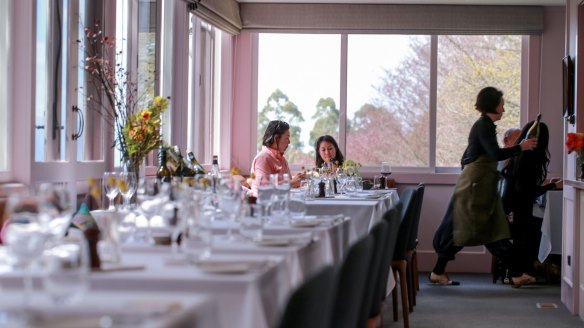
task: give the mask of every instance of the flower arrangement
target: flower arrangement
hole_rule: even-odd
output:
[[[362,165],[352,160],[345,160],[342,165],[343,171],[346,174],[351,176],[356,175],[360,175],[360,173],[359,169]]]
[[[83,64],[84,69],[89,75],[87,83],[88,89],[83,91],[86,97],[88,108],[98,112],[113,129],[115,134],[113,147],[117,148],[122,154],[122,160],[130,171],[137,172],[143,158],[153,149],[158,147],[162,144],[161,133],[161,115],[168,107],[169,103],[168,99],[158,96],[147,102],[143,98],[147,95],[138,96],[138,85],[131,77],[127,69],[118,62],[122,55],[121,51],[115,52],[115,40],[103,34],[99,24],[95,24],[91,27],[84,28],[84,40],[77,40],[78,45],[85,53]],[[139,106],[145,103],[149,103],[146,107],[138,110]]]
[[[584,179],[584,133],[571,133],[573,132],[567,134],[566,141],[565,145],[568,153],[569,154],[573,152],[577,152],[577,156],[580,168],[580,172],[578,178],[582,180]]]

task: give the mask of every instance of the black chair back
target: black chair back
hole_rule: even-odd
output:
[[[416,189],[415,197],[413,201],[413,211],[412,216],[413,214],[412,230],[411,228],[409,239],[407,243],[407,250],[411,250],[415,249],[417,245],[418,237],[419,225],[424,194],[425,188],[425,183],[419,183]]]
[[[412,187],[405,188],[400,196],[402,204],[401,215],[401,220],[395,248],[393,256],[393,260],[406,260],[406,252],[411,232],[413,228],[414,214],[414,208],[416,193],[416,188]]]
[[[369,235],[364,237],[356,243],[351,246],[344,260],[340,269],[339,282],[337,289],[337,295],[330,326],[336,328],[355,328],[357,324],[359,313],[363,300],[370,264],[372,253],[373,255],[374,239]]]
[[[388,278],[391,270],[391,263],[394,255],[401,218],[401,214],[403,205],[401,200],[393,206],[383,215],[382,220],[386,222],[388,226],[385,244],[383,250],[382,258],[380,264],[380,270],[375,284],[373,301],[369,311],[369,318],[379,315],[381,311],[382,303],[385,299],[387,290],[386,290]]]
[[[387,257],[386,250],[386,244],[387,236],[389,231],[388,224],[384,219],[376,223],[368,234],[373,237],[374,241],[373,252],[370,263],[367,281],[365,287],[365,293],[361,307],[357,324],[357,327],[364,328],[367,326],[367,321],[373,303],[377,301],[378,294],[375,289],[376,287],[378,278],[381,273],[381,262],[385,260],[382,256]]]
[[[318,273],[308,279],[294,291],[289,299],[279,325],[280,328],[295,328],[299,327],[314,328],[321,328],[329,326],[336,293],[337,281],[337,270],[332,266],[327,266]]]

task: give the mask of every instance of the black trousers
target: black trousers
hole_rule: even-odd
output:
[[[455,259],[455,255],[465,247],[461,246],[455,246],[453,240],[453,202],[451,198],[447,211],[440,225],[436,231],[433,240],[433,246],[438,256],[437,262],[433,270],[434,274],[443,274],[448,262]],[[513,275],[512,261],[513,244],[510,239],[504,239],[483,245],[488,249],[489,252],[502,260],[504,265],[510,268]]]

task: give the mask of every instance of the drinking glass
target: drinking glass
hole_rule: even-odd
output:
[[[303,195],[299,194],[293,194],[290,199],[289,202],[288,206],[289,214],[292,219],[296,219],[304,217],[306,213],[306,204]]]
[[[264,216],[265,223],[267,220],[269,209],[272,203],[273,199],[273,195],[275,191],[275,188],[272,181],[270,181],[270,177],[265,175],[260,175],[255,178],[259,181],[257,182],[258,188],[258,195],[256,203],[262,206],[263,208],[262,212]]]
[[[211,224],[216,214],[216,210],[214,206],[208,202],[194,203],[194,210],[189,212],[190,213],[186,216],[185,229],[180,246],[187,260],[197,260],[207,258],[211,255],[212,251],[213,239]]]
[[[244,204],[242,214],[240,225],[240,234],[244,237],[248,238],[252,240],[261,240],[263,233],[263,215],[262,213],[263,207],[259,205],[255,204]]]
[[[95,210],[90,212],[98,224],[100,232],[100,240],[98,243],[98,249],[100,260],[106,262],[119,263],[121,260],[121,251],[119,239],[119,232],[118,228],[119,224],[119,211],[101,210]]]
[[[137,189],[138,185],[138,181],[135,172],[121,172],[119,175],[118,184],[118,188],[123,198],[123,208],[130,208],[130,201]]]
[[[50,240],[55,240],[63,238],[69,226],[74,212],[74,208],[71,193],[68,189],[66,183],[44,183],[39,186],[38,194],[39,204],[39,218]]]
[[[119,194],[119,190],[117,182],[118,177],[118,173],[114,172],[105,172],[103,175],[103,181],[104,189],[109,201],[109,206],[108,210],[115,210],[114,201],[115,197]]]
[[[16,266],[21,268],[23,272],[24,291],[23,296],[23,306],[29,309],[31,297],[33,291],[32,268],[32,264],[41,256],[44,249],[47,234],[43,232],[43,228],[39,218],[39,201],[38,197],[22,194],[10,194],[6,208],[6,221],[3,236],[3,241],[8,247],[9,252],[11,253],[16,261]]]
[[[342,168],[338,168],[337,171],[336,175],[336,179],[338,183],[337,187],[339,195],[340,194],[344,193],[344,188],[346,181],[348,177],[343,171]]]
[[[272,174],[270,177],[271,182],[274,187],[273,196],[271,207],[271,211],[272,217],[279,218],[287,217],[289,195],[290,191],[290,178],[289,174]]]
[[[43,254],[43,261],[45,265],[43,281],[43,285],[45,290],[56,305],[68,305],[79,301],[89,288],[89,253],[87,243],[85,239],[78,237],[68,237],[57,241],[48,249]]]
[[[380,170],[380,174],[387,178],[391,173],[391,167],[389,162],[382,162],[381,165]]]
[[[232,232],[232,226],[236,223],[236,218],[240,210],[242,202],[242,195],[239,181],[230,176],[225,176],[219,182],[219,187],[217,188],[219,208],[228,219],[227,240],[232,241],[234,240]]]

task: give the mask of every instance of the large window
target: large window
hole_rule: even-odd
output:
[[[288,121],[293,126],[291,147],[286,154],[292,164],[312,165],[314,161],[313,141],[322,134],[330,134],[337,138],[346,157],[357,161],[366,166],[375,167],[382,161],[388,161],[397,169],[414,168],[432,170],[438,167],[459,167],[471,125],[480,115],[474,108],[474,99],[481,88],[492,84],[505,92],[506,114],[498,125],[500,130],[519,125],[519,104],[521,84],[521,36],[438,36],[416,35],[368,35],[260,34],[258,49],[258,146],[268,120],[281,119]],[[340,73],[346,71],[346,79]]]
[[[340,51],[341,39],[339,35],[260,34],[259,40],[258,95],[258,150],[261,150],[261,140],[269,121],[277,119],[287,121],[291,127],[291,143],[287,152],[287,157],[292,164],[314,165],[314,142],[321,134],[328,134],[338,137],[339,133],[340,101]]]

